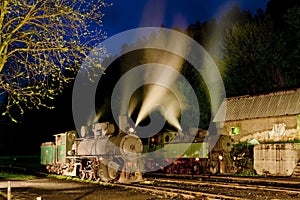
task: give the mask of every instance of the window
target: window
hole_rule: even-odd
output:
[[[231,127],[230,129],[230,133],[228,134],[232,135],[236,135],[240,133],[240,131],[239,127]]]

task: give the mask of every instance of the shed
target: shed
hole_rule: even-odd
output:
[[[274,92],[266,94],[256,95],[251,96],[249,95],[230,98],[226,98],[222,103],[214,118],[214,122],[219,122],[222,128],[221,132],[225,135],[231,135],[234,141],[234,142],[245,141],[255,139],[260,142],[284,141],[293,140],[300,140],[300,88],[297,89]]]

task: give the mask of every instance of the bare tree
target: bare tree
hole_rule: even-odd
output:
[[[6,110],[2,115],[7,115],[15,122],[13,113],[16,112],[23,114],[25,108],[36,108],[45,107],[52,108],[48,102],[61,92],[65,85],[71,81],[72,77],[65,75],[71,72],[76,72],[81,62],[85,58],[95,45],[99,44],[106,36],[101,30],[103,14],[102,9],[108,5],[101,0],[0,0],[0,95],[7,95],[8,99]],[[106,55],[104,48],[97,51],[100,57]],[[96,67],[101,68],[98,64]]]

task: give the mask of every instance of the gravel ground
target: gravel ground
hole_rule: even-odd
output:
[[[123,188],[104,186],[98,184],[75,182],[77,181],[70,181],[47,178],[37,178],[37,179],[25,181],[11,181],[12,200],[34,200],[38,197],[42,197],[42,200],[157,200],[155,199],[165,200],[169,198],[163,198],[139,191],[128,190]],[[289,195],[281,193],[271,193],[267,191],[239,190],[228,189],[226,194],[247,199],[256,199],[260,200],[265,199],[271,200],[288,199],[300,199],[300,195]],[[201,186],[197,191],[205,191],[217,194],[224,194],[224,188],[221,189],[216,187],[205,187]],[[0,180],[0,200],[5,200],[4,196],[6,196],[7,190],[7,181]],[[178,200],[181,198],[175,198]]]
[[[38,197],[42,197],[43,200],[125,200],[129,199],[140,200],[147,200],[162,199],[149,194],[148,194],[137,191],[126,190],[122,188],[114,187],[105,187],[100,185],[83,183],[78,182],[61,180],[45,178],[36,179],[27,181],[11,181],[11,188],[13,200],[34,200]],[[7,194],[7,181],[0,181],[0,188],[1,194]],[[0,200],[4,200],[3,195],[0,195]]]

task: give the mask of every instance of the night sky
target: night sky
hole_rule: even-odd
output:
[[[106,0],[107,3],[112,3],[113,5],[103,10],[105,14],[103,19],[104,29],[107,33],[108,37],[126,30],[141,27],[151,26],[160,27],[163,23],[167,28],[178,27],[184,29],[190,24],[194,23],[198,20],[202,23],[213,18],[217,19],[222,16],[236,4],[243,10],[248,10],[255,13],[258,8],[265,10],[268,0],[137,0]]]

